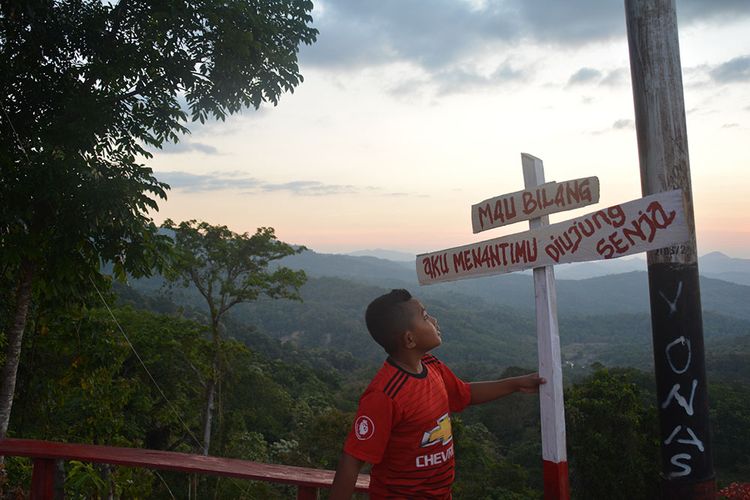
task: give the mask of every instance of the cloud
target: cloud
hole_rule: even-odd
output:
[[[220,154],[217,148],[208,144],[197,142],[181,141],[177,143],[165,143],[158,154],[179,154],[192,152],[196,152],[212,156],[218,155]]]
[[[264,183],[254,178],[248,177],[243,177],[240,172],[216,172],[205,174],[193,174],[185,172],[175,171],[168,171],[166,172],[159,172],[155,175],[160,181],[165,182],[173,189],[180,189],[189,192],[199,192],[214,191],[230,189],[248,189],[257,188]]]
[[[736,20],[736,19],[750,16],[750,3],[745,0],[681,0],[677,6],[678,22],[690,23],[695,22]]]
[[[617,87],[629,84],[630,71],[626,68],[619,68],[608,70],[584,67],[572,74],[565,85],[567,87],[572,87],[578,85],[597,85],[601,87]]]
[[[260,190],[266,192],[286,191],[296,195],[311,196],[322,196],[344,194],[356,194],[360,192],[358,188],[352,185],[344,185],[326,184],[315,181],[293,181],[274,185],[269,183],[260,185]]]
[[[399,81],[390,81],[386,90],[391,96],[411,98],[420,94],[429,97],[452,95],[472,91],[511,86],[522,81],[529,81],[534,74],[525,59],[520,67],[508,64],[509,57],[518,59],[526,46],[543,47],[551,53],[610,40],[626,43],[625,10],[621,1],[601,0],[429,0],[318,0],[313,11],[314,26],[320,30],[316,43],[301,48],[299,58],[303,68],[310,67],[333,73],[385,68],[389,65],[403,65],[414,70]],[[677,11],[680,29],[695,23],[715,23],[739,20],[750,17],[750,3],[746,0],[680,0]],[[587,68],[591,73],[574,75],[567,85],[597,84],[603,87],[615,87],[627,84],[629,71],[625,67],[612,70]],[[487,63],[495,62],[496,72],[487,69]]]
[[[602,73],[598,70],[592,68],[584,67],[575,72],[569,79],[567,83],[568,86],[591,83],[595,81],[599,81],[602,77]]]
[[[530,78],[532,71],[528,68],[518,68],[507,60],[496,67],[491,73],[487,74],[477,69],[465,67],[453,67],[434,72],[424,77],[405,80],[389,88],[389,93],[397,98],[403,95],[410,96],[421,93],[428,89],[434,89],[437,95],[448,95],[493,88],[513,82],[523,82]]]
[[[595,84],[600,86],[611,87],[616,87],[628,83],[629,70],[625,68],[618,68],[611,70],[600,70],[595,68],[583,67],[570,76],[566,85],[568,87],[579,85]]]
[[[616,130],[629,129],[634,129],[635,127],[634,121],[630,119],[617,119],[613,124],[612,128]]]
[[[630,74],[628,68],[617,68],[617,69],[609,71],[600,82],[600,85],[605,86],[613,87],[622,85],[628,83]]]
[[[431,73],[454,66],[460,62],[500,48],[508,49],[521,43],[538,43],[562,46],[578,46],[599,41],[625,37],[625,11],[621,2],[596,0],[548,0],[543,2],[524,0],[485,0],[481,2],[470,2],[466,0],[377,0],[319,0],[313,13],[315,26],[320,30],[318,41],[310,47],[303,47],[300,58],[303,63],[319,67],[355,69],[397,62],[409,62]],[[677,10],[679,26],[683,27],[696,22],[716,22],[750,17],[750,3],[746,0],[681,0]]]
[[[516,0],[512,2],[503,2],[517,4],[520,11],[525,35],[537,41],[567,46],[577,46],[592,42],[610,39],[625,36],[625,26],[624,9],[621,2],[594,0],[553,0],[541,2],[535,1]]]
[[[614,122],[610,128],[608,128],[591,131],[590,134],[596,136],[609,133],[613,131],[626,130],[635,130],[635,125],[633,119],[619,119]]]
[[[433,0],[428,3],[418,0],[321,0],[319,12],[314,12],[315,25],[321,32],[315,45],[304,48],[300,58],[303,62],[317,66],[350,67],[374,66],[395,61],[409,61],[421,67],[435,69],[450,66],[485,44],[497,41],[508,41],[519,37],[518,23],[514,21],[514,13],[504,6],[504,2],[492,2],[479,9],[462,0]]]
[[[718,65],[709,70],[709,74],[712,79],[719,83],[726,83],[745,82],[750,81],[750,55],[746,55],[734,58],[724,63]]]
[[[212,172],[205,174],[195,174],[178,171],[169,171],[165,172],[157,172],[157,177],[160,181],[165,182],[173,189],[188,192],[205,192],[229,190],[239,190],[254,194],[259,193],[286,192],[299,196],[328,196],[346,194],[372,194],[382,196],[416,196],[406,193],[396,193],[384,192],[379,188],[371,186],[364,186],[329,184],[316,181],[307,181],[303,180],[280,183],[271,183],[252,177],[248,177],[242,172]]]

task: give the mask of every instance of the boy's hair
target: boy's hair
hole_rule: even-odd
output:
[[[392,354],[398,349],[399,335],[409,329],[411,317],[406,304],[412,297],[406,289],[395,289],[375,299],[369,304],[365,313],[365,320],[367,328],[374,340],[384,348],[387,353]]]

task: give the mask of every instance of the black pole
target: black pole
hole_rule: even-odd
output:
[[[716,490],[710,443],[702,317],[687,137],[675,5],[675,0],[625,0],[626,17],[642,188],[643,196],[674,189],[683,189],[690,239],[683,244],[647,253],[653,342],[661,443],[662,499],[716,499]]]

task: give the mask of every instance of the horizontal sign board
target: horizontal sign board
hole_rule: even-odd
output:
[[[681,189],[649,196],[603,209],[577,218],[532,230],[450,249],[418,255],[416,259],[416,267],[419,283],[426,284],[458,280],[466,278],[507,273],[532,268],[558,264],[615,258],[674,245],[689,240]]]
[[[599,181],[596,176],[566,181],[560,183],[552,182],[535,187],[485,200],[471,206],[472,229],[474,233],[559,212],[582,207],[599,202]]]

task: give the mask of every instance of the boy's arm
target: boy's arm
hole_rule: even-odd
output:
[[[330,494],[329,500],[347,500],[351,499],[356,483],[358,475],[364,463],[364,462],[344,452],[342,454],[337,467]]]
[[[525,375],[493,381],[475,382],[469,383],[471,398],[469,404],[479,404],[494,400],[508,395],[515,392],[533,393],[539,391],[539,385],[547,382],[536,373]]]

